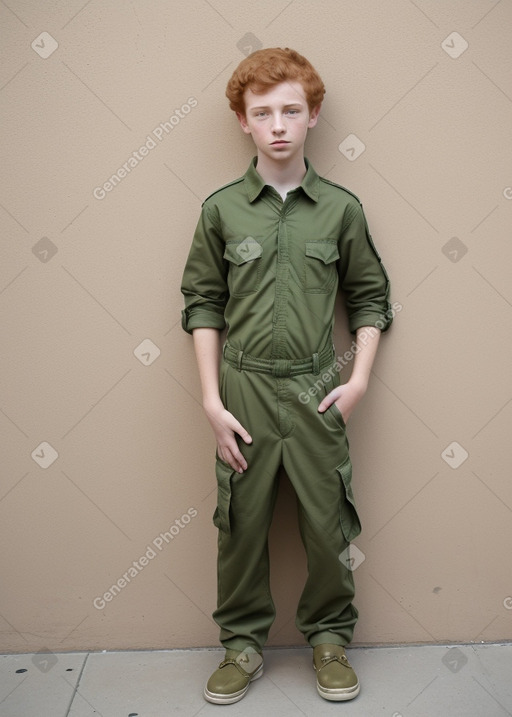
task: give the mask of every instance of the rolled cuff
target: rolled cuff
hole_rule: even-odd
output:
[[[223,330],[225,326],[225,320],[223,316],[213,311],[202,308],[187,308],[183,310],[182,309],[181,320],[182,327],[187,333],[192,334],[193,329],[200,328],[213,328]]]
[[[384,313],[373,311],[367,311],[363,312],[359,312],[349,317],[349,329],[354,335],[359,328],[367,326],[373,326],[380,329],[383,333],[388,330],[392,322],[392,316],[390,311]]]

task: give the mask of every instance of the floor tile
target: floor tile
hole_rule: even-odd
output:
[[[346,651],[361,681],[361,693],[355,700],[342,704],[323,700],[317,693],[311,648],[269,649],[264,651],[264,676],[253,683],[243,701],[225,707],[231,717],[294,717],[298,715],[317,717],[343,712],[351,717],[498,717],[512,717],[512,644],[498,645],[481,645],[350,648]],[[222,649],[73,653],[0,656],[0,717],[167,717],[171,715],[186,717],[220,715],[222,707],[205,702],[202,693],[204,683],[223,657]]]
[[[33,654],[0,655],[0,717],[66,717],[73,698],[75,687],[79,679],[82,668],[87,658],[87,653],[54,653],[47,651]]]

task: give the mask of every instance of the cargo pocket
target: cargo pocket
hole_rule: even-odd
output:
[[[302,278],[303,288],[306,293],[329,293],[333,287],[337,276],[336,262],[339,258],[339,252],[336,240],[318,240],[316,241],[306,241],[305,246],[305,252],[303,276]]]
[[[213,523],[218,529],[230,535],[230,514],[231,492],[231,481],[234,471],[228,464],[222,461],[217,456],[215,469],[217,481],[217,505],[213,517]]]
[[[223,257],[229,262],[228,281],[228,286],[231,297],[242,298],[258,291],[260,282],[262,248],[259,242],[252,237],[246,237],[241,240],[231,240],[226,243]]]
[[[340,465],[336,469],[340,476],[341,480],[340,519],[343,534],[347,542],[350,542],[361,533],[361,524],[357,513],[351,484],[352,476],[352,465],[349,457],[345,462]]]

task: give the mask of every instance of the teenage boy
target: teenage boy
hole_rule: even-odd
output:
[[[283,465],[297,494],[299,525],[307,556],[308,576],[297,610],[296,625],[312,647],[319,695],[329,700],[352,700],[359,692],[359,682],[345,655],[344,646],[350,643],[358,614],[352,603],[354,588],[352,573],[339,557],[361,530],[351,487],[352,470],[345,428],[350,415],[366,390],[380,335],[391,323],[388,278],[373,244],[359,200],[344,188],[318,176],[303,153],[307,130],[316,126],[325,89],[321,79],[308,61],[294,50],[275,48],[256,51],[241,62],[228,83],[226,94],[244,132],[252,136],[257,152],[245,175],[209,196],[203,204],[181,285],[185,300],[183,328],[193,335],[205,411],[217,440],[216,469],[218,497],[213,523],[218,527],[218,603],[213,616],[220,628],[220,640],[226,649],[225,658],[207,682],[204,693],[206,700],[219,704],[236,703],[263,672],[262,650],[276,614],[269,587],[268,534],[276,498],[278,469]],[[338,284],[343,288],[351,332],[358,343],[349,382],[340,385],[333,344],[334,307]],[[227,326],[227,333],[220,363],[220,332]]]

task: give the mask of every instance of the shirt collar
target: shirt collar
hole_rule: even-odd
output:
[[[263,179],[256,169],[257,157],[254,157],[249,166],[244,178],[245,185],[248,197],[251,203],[259,197],[266,185]],[[305,162],[307,170],[303,180],[300,185],[300,187],[308,197],[317,203],[319,196],[319,190],[320,178],[306,157]]]

